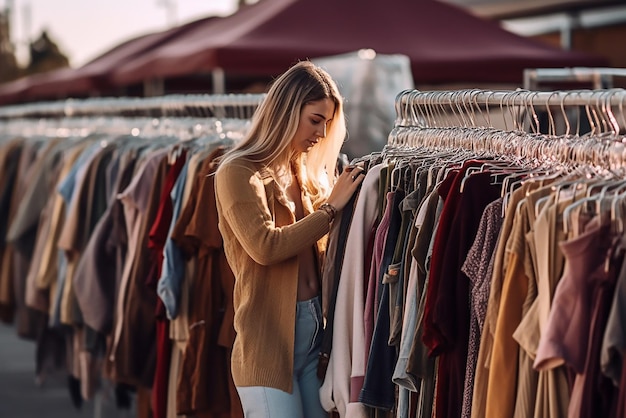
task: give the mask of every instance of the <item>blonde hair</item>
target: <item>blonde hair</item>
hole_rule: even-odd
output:
[[[296,164],[302,182],[312,197],[315,206],[321,204],[329,195],[334,182],[337,159],[346,135],[346,128],[343,110],[343,100],[334,81],[327,72],[309,61],[301,61],[291,67],[273,82],[266,96],[253,115],[251,127],[243,141],[224,155],[220,162],[220,166],[232,161],[241,159],[265,166],[279,177],[287,173],[292,162]],[[326,136],[306,153],[295,157],[291,153],[291,142],[297,130],[302,109],[307,104],[328,98],[335,104],[334,114],[326,130]]]

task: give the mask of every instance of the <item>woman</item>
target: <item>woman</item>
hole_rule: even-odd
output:
[[[264,100],[255,113],[250,130],[245,139],[222,158],[215,180],[220,232],[223,237],[226,256],[236,278],[234,293],[236,339],[232,351],[232,374],[247,418],[262,417],[309,418],[329,416],[320,404],[319,395],[320,382],[316,373],[322,329],[321,309],[319,300],[321,263],[325,244],[324,238],[336,213],[344,207],[364,177],[360,168],[348,168],[335,179],[335,168],[338,155],[346,133],[342,100],[335,83],[325,71],[305,60],[295,65],[274,81]]]

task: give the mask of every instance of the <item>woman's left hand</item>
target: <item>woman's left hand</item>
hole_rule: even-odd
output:
[[[359,186],[363,180],[365,172],[363,168],[359,166],[348,166],[337,179],[330,196],[326,202],[330,204],[338,210],[342,210]]]

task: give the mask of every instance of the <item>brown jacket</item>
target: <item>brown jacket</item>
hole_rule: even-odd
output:
[[[234,382],[238,386],[263,386],[276,388],[291,393],[292,385],[294,350],[295,313],[297,297],[298,265],[298,254],[316,243],[320,261],[323,249],[322,239],[329,231],[329,220],[325,211],[314,211],[310,198],[306,193],[302,194],[305,217],[297,222],[277,184],[268,171],[248,162],[236,161],[221,167],[216,174],[216,197],[219,219],[219,228],[223,237],[225,253],[235,276],[234,303],[235,314],[234,325],[237,336],[234,343],[231,364]]]

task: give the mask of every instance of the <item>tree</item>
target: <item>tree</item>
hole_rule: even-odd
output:
[[[50,38],[45,29],[41,34],[40,37],[30,44],[30,62],[25,71],[29,74],[45,72],[69,66],[69,60],[60,50],[56,43]]]
[[[17,63],[12,43],[10,37],[10,29],[8,16],[4,13],[0,13],[0,83],[14,80],[20,76],[20,69]]]

